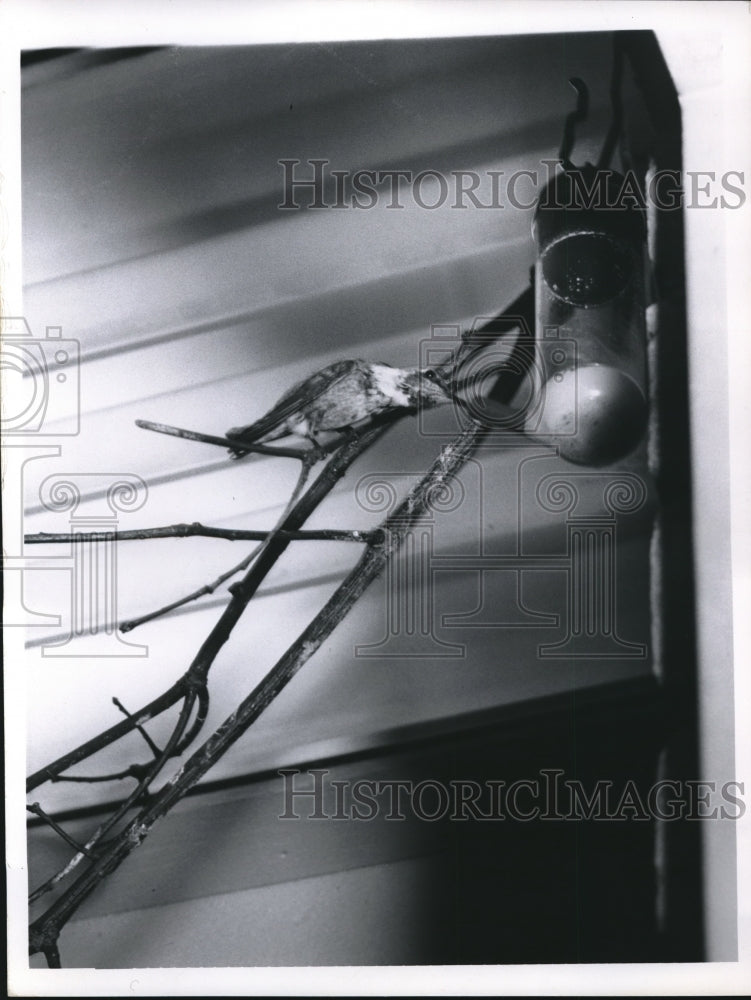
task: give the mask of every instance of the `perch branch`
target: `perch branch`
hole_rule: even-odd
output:
[[[270,536],[270,531],[260,530],[224,529],[204,525],[199,522],[193,522],[143,529],[137,529],[109,532],[69,533],[56,533],[42,532],[25,535],[24,542],[28,544],[58,544],[81,540],[90,542],[142,540],[202,536],[230,540],[264,541]],[[365,543],[376,540],[373,532],[363,531],[355,529],[318,529],[293,531],[279,530],[276,534],[289,540],[312,541],[318,540],[331,541],[348,541]]]
[[[237,448],[238,442],[224,437],[205,434],[161,423],[139,419],[134,422],[139,428],[167,435],[223,447],[229,450]],[[243,444],[243,451],[247,453],[301,459],[310,452],[310,448],[287,448],[279,446],[269,446],[257,444]]]

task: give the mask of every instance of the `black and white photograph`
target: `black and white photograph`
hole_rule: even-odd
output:
[[[751,20],[744,2],[610,3],[412,0],[95,4],[35,1],[0,6],[2,442],[8,995],[744,995],[751,987],[748,556],[749,284],[751,269]]]

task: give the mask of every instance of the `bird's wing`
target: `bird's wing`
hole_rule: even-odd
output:
[[[228,438],[245,441],[251,443],[255,441],[284,424],[286,420],[312,404],[319,397],[345,378],[354,370],[367,363],[358,359],[337,361],[295,384],[281,396],[277,403],[262,417],[247,426],[230,429],[226,434]]]

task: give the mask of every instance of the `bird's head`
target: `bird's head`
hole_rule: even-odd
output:
[[[435,406],[453,401],[449,378],[437,370],[429,368],[405,370],[400,381],[400,388],[410,400],[412,406]]]

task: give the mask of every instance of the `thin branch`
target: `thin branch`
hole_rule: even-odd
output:
[[[135,777],[137,786],[103,823],[97,829],[85,846],[92,847],[107,833],[136,805],[145,801],[150,783],[160,772],[167,760],[177,755],[177,749],[184,741],[184,735],[194,704],[198,698],[200,704],[201,685],[192,684],[187,674],[183,679],[186,687],[179,716],[165,747],[153,761],[147,764],[132,764],[126,777]],[[82,856],[71,861],[64,871],[68,872],[82,860]],[[103,780],[113,780],[115,776],[103,776]],[[52,781],[67,780],[76,780],[56,777]],[[83,778],[88,782],[94,779]]]
[[[139,781],[144,777],[150,765],[146,764],[132,764],[129,767],[118,772],[114,772],[98,775],[59,775],[52,779],[52,783],[99,783],[123,780],[129,778],[134,778]]]
[[[47,781],[54,781],[58,775],[78,763],[90,757],[135,730],[137,722],[142,724],[162,714],[186,696],[186,676],[184,675],[168,689],[137,712],[82,744],[78,747],[30,775],[26,783],[28,793]]]
[[[138,419],[134,422],[139,428],[167,435],[223,447],[229,450],[236,449],[238,445],[238,441],[223,437],[210,435],[152,421]],[[243,452],[263,455],[301,459],[310,452],[311,448],[289,448],[256,444],[247,444],[242,442]]]
[[[241,564],[221,575],[211,583],[207,584],[185,596],[144,615],[137,618],[121,622],[118,627],[121,633],[126,633],[154,619],[164,616],[173,611],[206,595],[212,594],[221,583],[235,575],[243,566],[244,560]]]
[[[26,805],[27,810],[41,819],[59,836],[77,852],[83,853],[90,857],[91,855],[85,846],[81,845],[64,830],[41,806],[38,802]]]
[[[317,459],[311,455],[303,459],[298,479],[289,500],[276,524],[269,533],[260,546],[250,554],[250,556],[233,571],[232,576],[236,571],[245,569],[253,562],[257,560],[261,555],[278,536],[283,527],[290,512],[293,508],[301,493]]]
[[[144,728],[125,707],[117,697],[113,697],[112,700],[114,705],[129,719],[134,719],[135,726],[151,750],[155,759],[159,756],[161,752]]]
[[[141,766],[141,776],[135,788],[104,822],[97,829],[87,842],[84,849],[78,852],[65,866],[30,895],[30,902],[35,901],[50,890],[77,867],[84,858],[89,858],[89,852],[109,831],[113,829],[134,806],[145,801],[150,783],[162,769],[166,761],[174,756],[184,734],[196,697],[196,689],[189,686],[184,698],[179,717],[166,745],[157,758],[149,764]],[[53,936],[45,936],[42,945],[37,949],[47,954],[47,946],[51,943],[56,943],[58,933]],[[134,770],[140,766],[133,765]]]
[[[92,542],[141,540],[201,536],[232,540],[266,541],[272,531],[260,530],[225,529],[202,525],[199,521],[144,529],[104,532],[76,533],[57,533],[41,532],[24,536],[24,543],[29,544],[56,544],[82,540]],[[318,529],[293,531],[279,530],[276,534],[291,541],[341,541],[365,543],[377,540],[373,532],[354,529]]]
[[[530,284],[504,311],[501,315],[495,317],[479,328],[471,328],[463,332],[459,345],[441,362],[433,367],[445,375],[457,376],[470,355],[500,338],[515,332],[524,334],[525,325],[528,331],[534,331],[534,272],[532,272]],[[503,394],[506,400],[510,402],[514,391],[506,391],[505,385]],[[509,364],[508,373],[513,378],[516,374],[514,364]],[[466,384],[466,380],[457,380],[455,388]],[[527,339],[522,335],[516,339],[524,341]],[[515,347],[511,353],[517,353]]]
[[[202,727],[207,717],[210,703],[210,697],[208,687],[206,682],[197,684],[195,688],[197,708],[196,716],[190,728],[182,737],[176,745],[174,749],[174,756],[180,756],[191,743]]]
[[[214,592],[223,583],[245,569],[256,560],[280,530],[301,492],[317,459],[317,455],[311,452],[303,457],[297,481],[287,504],[276,525],[256,549],[255,549],[239,563],[223,573],[211,582],[173,602],[141,617],[123,622],[119,626],[121,632],[126,633],[147,622],[163,616],[174,610]]]

